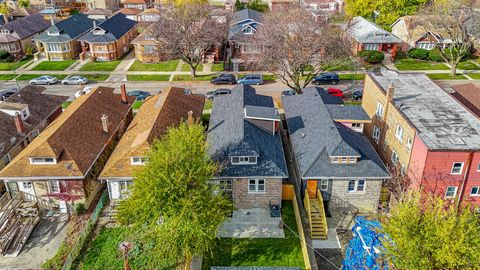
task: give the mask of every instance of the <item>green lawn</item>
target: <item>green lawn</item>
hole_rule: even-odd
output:
[[[79,76],[87,78],[90,81],[105,81],[111,75],[107,74],[91,74],[85,75],[79,74],[75,74],[71,76]]]
[[[179,60],[173,60],[157,63],[143,63],[137,60],[134,63],[129,69],[129,71],[161,71],[168,72],[175,71],[177,66],[179,62]]]
[[[475,64],[470,61],[463,61],[465,62],[460,62],[457,67],[458,69],[463,70],[479,70],[480,68],[477,64]]]
[[[133,105],[132,108],[133,110],[137,110],[138,109],[142,106],[143,102],[144,101],[136,100]]]
[[[18,75],[17,80],[30,80],[34,78],[40,77],[42,75],[40,74],[23,74],[19,76]],[[64,78],[68,75],[62,74],[64,75],[58,74],[52,74],[54,75],[49,74],[49,76],[51,76],[55,77],[59,80],[65,79]]]
[[[80,70],[83,71],[114,71],[116,67],[120,64],[121,60],[115,60],[113,61],[107,61],[93,62],[89,62],[82,66]]]
[[[460,74],[455,75],[455,77],[452,77],[451,78],[450,73],[440,73],[436,74],[427,74],[427,76],[431,78],[433,80],[466,80],[468,79],[464,76]]]
[[[214,72],[219,72],[224,71],[224,64],[222,63],[216,63],[218,64],[213,64],[211,68],[211,71]]]
[[[339,74],[339,79],[342,80],[354,80],[352,79],[359,80],[364,80],[365,78],[365,74]]]
[[[13,74],[0,74],[0,80],[11,80],[15,78],[16,76]]]
[[[22,66],[27,62],[33,58],[31,57],[28,57],[24,58],[17,63],[18,62],[0,62],[0,71],[4,71],[13,70],[15,66],[18,68]]]
[[[396,62],[395,65],[399,70],[448,70],[451,69],[447,66],[445,64],[431,61],[424,61],[412,59],[403,59]]]
[[[127,81],[168,81],[170,76],[171,75],[127,75]]]
[[[190,67],[187,63],[183,63],[181,67],[181,71],[190,71]],[[198,72],[202,72],[204,67],[203,66],[202,64],[199,64],[197,67],[196,71]]]
[[[73,102],[71,101],[67,101],[63,103],[62,104],[62,109],[66,109],[69,105],[70,107],[70,104]]]
[[[475,80],[480,80],[480,73],[471,73],[467,74],[469,77]]]
[[[66,69],[73,64],[76,60],[66,60],[62,61],[43,61],[31,69],[34,70],[40,70],[38,71],[45,70],[49,71],[51,70],[58,71],[62,71]]]
[[[203,110],[211,110],[212,108],[213,103],[211,99],[206,99],[204,105]]]
[[[209,74],[207,75],[198,75],[194,78],[193,78],[189,75],[178,75],[174,76],[174,81],[207,81],[211,80],[212,77],[217,76],[213,74]]]
[[[268,239],[270,238],[256,239],[222,238],[218,240],[217,245],[213,252],[212,256],[207,255],[204,257],[202,269],[206,270],[213,266],[253,266],[276,267],[299,267],[303,270],[305,266],[302,255],[300,240],[298,237],[286,228],[284,228],[285,238],[281,239]],[[297,233],[297,228],[294,215],[293,207],[291,201],[283,201],[282,215],[285,223]]]

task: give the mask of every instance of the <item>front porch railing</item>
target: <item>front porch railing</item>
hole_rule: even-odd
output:
[[[322,193],[318,188],[317,191],[317,200],[319,207],[319,214],[321,218],[322,221],[323,219],[322,226],[322,227],[325,233],[325,235],[328,235],[328,229],[326,215],[324,207],[323,196],[322,198]]]
[[[308,219],[309,229],[309,233],[311,234],[313,229],[312,226],[312,217],[311,210],[310,199],[308,195],[308,194],[307,190],[305,193],[304,200],[305,211],[307,215]]]

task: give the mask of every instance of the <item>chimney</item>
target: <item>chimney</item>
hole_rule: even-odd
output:
[[[52,27],[55,23],[53,13],[52,15],[50,15],[51,23]]]
[[[193,115],[193,111],[188,111],[188,116],[187,121],[188,125],[193,125],[194,123]]]
[[[97,27],[96,22],[97,21],[93,20],[93,29],[95,29]]]
[[[128,101],[127,96],[125,83],[122,83],[120,87],[121,89],[121,99],[124,104],[128,104]]]
[[[390,84],[388,88],[387,89],[386,94],[387,102],[389,102],[393,101],[394,91],[394,89],[393,82],[390,82]]]
[[[108,133],[109,133],[109,132],[108,125],[109,127],[108,116],[104,114],[103,114],[101,118],[103,132]]]
[[[23,134],[25,133],[25,129],[23,121],[19,113],[17,112],[14,117],[15,124],[17,132],[21,134]]]

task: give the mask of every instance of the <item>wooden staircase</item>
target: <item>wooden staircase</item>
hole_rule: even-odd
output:
[[[311,236],[311,240],[326,240],[328,237],[328,229],[323,200],[321,193],[318,189],[316,193],[316,198],[309,198],[307,191],[304,200],[306,211],[308,217]]]

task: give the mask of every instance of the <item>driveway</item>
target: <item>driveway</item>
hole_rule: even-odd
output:
[[[42,212],[40,221],[35,228],[23,249],[17,257],[4,257],[0,256],[0,269],[40,269],[44,261],[53,257],[60,246],[66,235],[67,216],[63,214],[56,214],[52,217],[46,217],[46,212]]]

